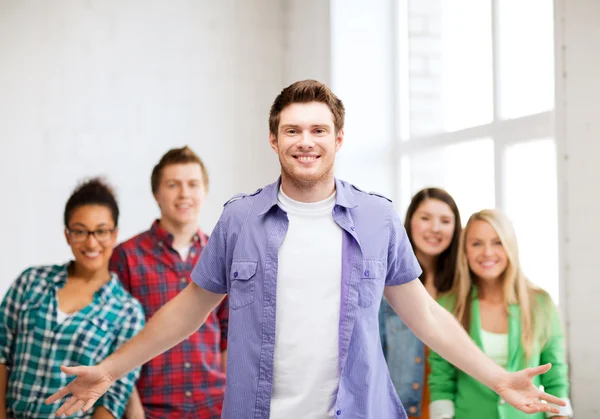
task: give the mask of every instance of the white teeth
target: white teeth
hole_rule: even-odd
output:
[[[83,252],[83,254],[87,257],[93,258],[98,256],[101,254],[98,252]]]
[[[483,267],[487,268],[495,266],[496,262],[494,261],[490,261],[486,262],[482,262],[480,263]]]
[[[316,160],[316,157],[314,156],[301,156],[297,158],[302,161],[312,161]]]

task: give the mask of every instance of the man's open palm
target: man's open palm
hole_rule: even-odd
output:
[[[500,382],[494,390],[508,403],[518,409],[526,413],[530,414],[538,412],[546,412],[559,413],[559,411],[554,405],[564,406],[566,403],[560,399],[542,391],[533,385],[532,380],[535,376],[546,373],[551,367],[550,363],[534,368],[529,368],[509,374],[504,382]],[[542,400],[548,402],[543,404]]]
[[[56,413],[57,417],[65,413],[68,417],[80,410],[85,411],[89,410],[100,397],[107,391],[115,380],[102,368],[98,366],[87,366],[69,367],[61,366],[61,370],[68,375],[76,375],[76,378],[65,387],[56,392],[45,401],[46,404],[51,404],[71,394],[72,396],[60,407]]]

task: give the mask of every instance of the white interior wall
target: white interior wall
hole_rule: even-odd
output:
[[[226,199],[240,191],[252,191],[277,176],[277,162],[268,145],[268,111],[273,98],[281,90],[285,74],[284,59],[285,9],[279,0],[174,1],[167,3],[156,0],[57,2],[0,0],[0,183],[2,187],[0,263],[0,296],[20,271],[31,265],[62,262],[71,256],[63,237],[62,214],[65,202],[78,180],[91,175],[104,175],[116,187],[122,212],[120,239],[125,239],[149,226],[158,213],[150,191],[149,178],[153,166],[168,148],[189,144],[206,162],[211,178],[211,189],[201,216],[201,227],[211,230]]]
[[[600,3],[595,0],[555,0],[556,32],[556,55],[557,95],[556,110],[559,194],[560,260],[561,264],[561,306],[565,318],[570,356],[572,396],[576,418],[600,418],[600,407],[596,401],[600,390],[600,364],[598,328],[600,321],[600,282],[598,278],[600,270],[598,238],[600,234],[600,196],[598,192],[600,183],[600,121],[598,117],[600,113],[600,85],[597,80],[600,73],[600,28],[598,24],[600,16]]]

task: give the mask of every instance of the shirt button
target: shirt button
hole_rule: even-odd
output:
[[[238,273],[237,271],[233,273],[235,274],[233,276],[235,277],[233,278],[237,278],[239,274]]]
[[[355,231],[355,227],[353,226],[351,226],[351,230],[354,231]]]
[[[505,400],[504,399],[500,399],[500,404],[503,405],[505,404]]]
[[[369,277],[370,273],[370,272],[369,270],[365,270],[364,273],[365,277]]]
[[[187,369],[191,368],[191,363],[189,362],[185,362],[184,367],[185,365],[186,370]]]
[[[409,408],[409,412],[412,414],[415,414],[417,410],[416,407],[412,406]]]
[[[419,364],[420,364],[422,360],[421,357],[416,357],[415,360],[416,363]]]
[[[159,241],[158,244],[158,246],[162,247],[163,246],[163,242],[161,241]]]
[[[192,394],[191,391],[186,391],[185,394],[186,397],[191,397]]]
[[[413,383],[412,387],[414,390],[418,390],[420,387],[419,383]]]
[[[340,416],[341,414],[341,410],[337,410],[336,413],[336,415]]]
[[[181,283],[183,284],[187,283],[187,278],[185,277],[181,277],[180,280]]]

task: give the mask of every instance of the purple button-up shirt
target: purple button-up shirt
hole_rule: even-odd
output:
[[[228,202],[192,274],[193,282],[214,293],[228,293],[230,309],[226,390],[222,417],[226,419],[269,419],[273,376],[276,322],[276,295],[278,264],[278,251],[285,237],[289,223],[286,213],[276,204],[280,180],[250,195],[239,196]],[[384,286],[404,284],[418,277],[421,271],[400,220],[389,200],[373,194],[365,193],[345,182],[336,179],[336,203],[332,214],[335,222],[343,229],[342,252],[342,284],[339,329],[339,363],[340,379],[334,412],[338,418],[365,419],[405,419],[406,415],[389,376],[379,337],[378,313]],[[307,300],[305,309],[310,310],[311,302]],[[302,260],[298,263],[310,264],[311,260]]]

